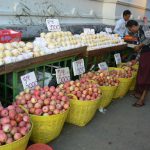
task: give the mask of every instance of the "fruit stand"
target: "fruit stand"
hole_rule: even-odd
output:
[[[86,54],[87,58],[86,62],[87,61],[86,65],[87,63],[87,67],[88,69],[93,65],[97,65],[99,63],[103,61],[105,61],[109,64],[110,64],[110,60],[112,56],[113,58],[113,59],[115,58],[111,55],[113,51],[113,53],[115,53],[120,52],[120,53],[125,50],[127,49],[127,44],[122,44],[124,45],[121,45],[110,47],[103,48],[94,50],[88,50]],[[98,66],[94,66],[96,67]]]
[[[118,35],[106,33],[101,33],[74,35],[70,31],[65,32],[61,31],[62,32],[55,32],[41,33],[40,37],[33,42],[25,42],[21,41],[8,43],[4,44],[0,43],[0,87],[2,92],[0,93],[1,101],[3,106],[0,106],[0,113],[1,117],[4,121],[0,124],[2,127],[2,137],[0,137],[0,145],[1,143],[0,149],[14,144],[15,148],[15,142],[18,142],[20,147],[22,140],[25,140],[23,148],[20,150],[24,150],[30,137],[31,142],[38,143],[48,143],[50,142],[59,136],[63,128],[65,122],[82,127],[87,125],[94,117],[97,111],[98,110],[102,110],[110,105],[113,99],[120,99],[131,89],[133,90],[135,86],[135,80],[137,73],[137,69],[133,67],[137,62],[124,63],[125,67],[120,66],[116,63],[114,66],[114,54],[118,53],[122,54],[128,49],[127,45]],[[28,77],[28,82],[35,75],[35,79],[31,81],[35,85],[29,86],[24,86],[24,83],[27,82],[24,76]],[[107,68],[102,69],[97,65],[103,61],[108,64]],[[23,120],[23,116],[17,115],[22,112],[29,118]],[[64,69],[60,76],[58,76],[57,71],[62,69]],[[66,78],[65,69],[69,71],[69,78]],[[64,80],[58,80],[59,77],[63,77]],[[18,118],[13,118],[15,113]],[[14,130],[14,126],[19,126],[16,128]],[[116,64],[119,68],[115,68]],[[11,129],[13,129],[13,133],[11,133]],[[33,128],[30,121],[33,123]],[[25,79],[23,83],[22,78]],[[16,112],[13,110],[17,108]]]
[[[16,96],[20,88],[22,88],[22,86],[20,84],[20,76],[26,73],[33,71],[35,71],[35,74],[39,73],[37,72],[39,71],[43,73],[43,77],[38,81],[43,83],[41,84],[44,85],[44,82],[48,77],[45,76],[45,72],[47,71],[51,73],[51,74],[55,74],[55,68],[52,66],[59,67],[67,67],[71,68],[72,62],[76,60],[78,58],[82,58],[85,56],[86,52],[86,46],[78,48],[77,48],[66,51],[60,52],[55,54],[51,54],[43,56],[37,57],[38,58],[33,58],[19,62],[14,63],[1,66],[1,72],[0,70],[1,77],[0,75],[1,80],[0,85],[2,86],[3,92],[4,95],[1,96],[5,99],[4,100],[8,99],[8,93],[11,92],[13,96],[13,98]],[[8,77],[11,81],[11,82],[8,83]],[[70,70],[71,72],[71,76],[72,74],[72,70]]]

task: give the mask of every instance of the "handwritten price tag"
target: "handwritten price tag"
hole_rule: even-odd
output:
[[[68,67],[64,67],[66,68],[55,69],[56,73],[56,76],[57,84],[64,83],[68,81],[70,81],[70,72]]]
[[[46,24],[49,32],[50,31],[61,31],[61,29],[60,24],[58,19],[46,19]]]
[[[82,59],[78,60],[73,62],[73,68],[74,76],[83,74],[85,71],[84,60]]]
[[[91,29],[89,28],[84,28],[83,30],[85,34],[91,34]]]
[[[107,28],[106,26],[105,31],[108,33],[112,33],[112,29],[111,28]]]
[[[26,74],[22,76],[21,75],[21,79],[23,86],[24,89],[28,89],[26,88],[32,89],[38,84],[37,81],[37,79],[34,72],[31,72]]]
[[[114,54],[114,56],[116,64],[117,65],[121,63],[121,58],[120,53],[116,53],[118,54]]]
[[[95,29],[91,29],[91,34],[95,34]]]
[[[95,29],[85,28],[83,30],[85,34],[95,34]]]
[[[103,63],[99,63],[98,66],[100,70],[108,70],[108,66],[106,62],[101,62]]]
[[[150,38],[150,30],[143,32],[145,33],[145,37],[148,38]]]

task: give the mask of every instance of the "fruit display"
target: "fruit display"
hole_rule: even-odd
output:
[[[77,40],[72,33],[68,31],[66,32],[61,31],[59,32],[55,32],[41,33],[40,36],[43,41],[43,45],[49,49],[51,51],[56,51],[54,52],[59,51],[68,50],[74,48],[76,48],[82,46]],[[41,44],[36,44],[39,45]]]
[[[15,100],[14,104],[25,106],[23,107],[26,108],[30,114],[41,116],[47,116],[62,113],[69,109],[69,100],[67,96],[65,94],[59,87],[55,88],[54,86],[49,87],[47,86],[43,87],[37,86],[32,90],[26,89],[25,91],[21,92],[20,93],[17,97],[16,95],[16,102]]]
[[[120,37],[119,38],[117,34],[110,34],[103,32],[99,32],[101,33],[93,34],[87,34],[83,33],[79,35],[76,35],[77,40],[83,44],[87,45],[88,46],[88,50],[97,49],[101,48],[114,46],[119,45],[125,44],[124,39],[123,41]]]
[[[67,82],[65,83],[60,85],[59,87],[64,90],[67,94],[72,94],[76,96],[78,100],[82,100],[83,101],[88,100],[88,101],[92,100],[96,100],[101,97],[101,93],[99,89],[99,85],[98,84],[89,82],[83,79],[74,81]]]
[[[20,139],[26,135],[27,135],[29,131],[30,131],[32,126],[30,122],[30,119],[27,113],[25,113],[23,109],[22,109],[18,106],[14,105],[10,105],[6,108],[2,108],[4,107],[0,106],[0,147],[6,144],[9,144]]]
[[[84,74],[80,77],[83,79],[89,80],[93,80],[97,82],[100,86],[118,86],[119,82],[119,80],[114,76],[110,76],[112,75],[108,72],[110,71],[106,71],[101,70],[94,72],[89,72],[85,74]]]
[[[0,65],[6,64],[13,63],[25,60],[25,59],[29,59],[35,57],[43,56],[45,53],[39,49],[35,46],[34,46],[32,42],[28,42],[26,43],[22,41],[18,42],[16,42],[8,43],[4,44],[0,43]]]
[[[125,68],[120,70],[115,70],[115,69],[110,71],[110,75],[117,78],[131,78],[132,76],[132,70],[128,67]]]

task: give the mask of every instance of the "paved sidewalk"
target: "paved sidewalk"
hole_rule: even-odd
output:
[[[50,143],[53,146],[54,150],[150,150],[150,96],[147,97],[147,101],[145,106],[141,108],[136,108],[131,106],[135,101],[136,100],[128,95],[127,96],[119,100],[114,101],[110,106],[105,114],[102,114],[98,112],[94,118],[88,125],[84,127],[80,127],[74,126],[75,125],[66,124],[59,138]]]

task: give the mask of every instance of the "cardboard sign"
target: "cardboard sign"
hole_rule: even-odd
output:
[[[114,56],[116,64],[117,65],[121,63],[121,58],[120,53],[116,53],[118,54],[114,54]]]
[[[46,24],[49,32],[50,31],[61,31],[61,29],[60,24],[58,19],[46,19]]]
[[[73,68],[74,76],[83,74],[85,71],[85,69],[84,60],[82,59],[78,60],[73,62]]]
[[[108,70],[108,66],[106,62],[101,62],[103,63],[99,63],[98,66],[100,70]]]
[[[68,81],[70,81],[70,72],[68,67],[64,67],[66,68],[55,69],[56,73],[56,76],[57,84],[64,83]]]
[[[28,89],[33,89],[37,84],[38,86],[37,79],[34,72],[31,72],[26,74],[22,76],[21,77],[21,81],[23,85],[24,90],[25,89],[30,88]]]

